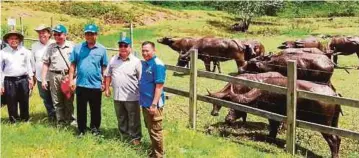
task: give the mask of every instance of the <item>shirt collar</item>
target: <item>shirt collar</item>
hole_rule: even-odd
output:
[[[6,42],[6,46],[5,49],[6,47],[9,51],[13,52],[14,51],[19,51],[22,47],[20,43],[19,46],[15,49],[14,49],[7,43]]]
[[[154,60],[158,57],[155,55],[149,60],[144,62],[148,63],[146,64],[152,64],[150,63],[154,62]]]
[[[130,53],[127,59],[125,60],[128,61],[132,60],[133,56],[131,53]],[[116,57],[117,55],[117,60],[119,60],[123,61],[121,57],[120,59],[120,57],[117,53]]]
[[[58,46],[62,49],[71,47],[69,46],[69,42],[67,41],[65,41],[63,45],[62,46],[62,47],[56,43],[55,42],[56,46]],[[50,42],[50,41],[49,40],[49,42]]]
[[[85,41],[82,46],[89,48],[87,42],[88,41]],[[98,42],[96,42],[93,48],[90,49],[98,48],[99,47]]]

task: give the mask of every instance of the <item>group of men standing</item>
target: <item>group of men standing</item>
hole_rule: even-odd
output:
[[[39,37],[39,41],[32,44],[31,52],[22,45],[25,36],[16,32],[10,32],[2,37],[7,46],[0,51],[1,93],[5,98],[8,109],[9,119],[12,123],[29,120],[29,94],[33,87],[37,83],[38,90],[46,109],[49,120],[55,120],[60,125],[77,124],[79,136],[83,135],[89,130],[95,135],[100,135],[102,91],[107,97],[111,96],[110,86],[112,85],[115,112],[118,122],[119,131],[131,138],[131,144],[139,145],[142,136],[141,131],[140,106],[142,106],[143,117],[152,143],[152,152],[149,157],[163,157],[163,147],[162,124],[164,99],[163,86],[165,81],[166,71],[164,64],[155,55],[156,50],[153,42],[147,41],[142,43],[142,54],[144,61],[140,60],[131,53],[131,39],[124,37],[118,41],[119,52],[109,60],[104,46],[97,42],[98,28],[95,24],[85,25],[84,32],[85,41],[76,45],[66,40],[68,32],[65,26],[59,24],[53,28],[41,25],[35,29]],[[87,106],[89,102],[91,120],[89,129],[87,125]],[[76,94],[77,112],[77,120],[74,116],[74,94]],[[69,93],[66,92],[64,83],[69,82]],[[17,111],[20,107],[20,117]],[[54,35],[54,40],[50,39]]]

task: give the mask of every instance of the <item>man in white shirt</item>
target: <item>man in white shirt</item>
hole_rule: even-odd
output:
[[[114,104],[115,110],[118,122],[118,127],[120,132],[125,135],[130,136],[132,145],[139,145],[142,136],[141,131],[140,108],[138,100],[139,98],[138,82],[140,78],[141,74],[141,62],[138,58],[131,54],[131,42],[129,38],[123,38],[118,41],[119,50],[119,54],[114,56],[110,61],[107,68],[105,75],[105,94],[108,98],[110,95],[110,84],[112,81]]]
[[[53,120],[56,119],[55,110],[52,100],[51,95],[51,93],[49,89],[49,81],[46,77],[46,81],[42,81],[41,73],[42,71],[43,63],[42,58],[48,47],[51,43],[54,43],[54,40],[50,40],[52,31],[51,28],[42,24],[42,25],[38,26],[35,30],[38,34],[39,41],[36,42],[32,44],[31,48],[34,62],[33,68],[35,71],[35,76],[34,81],[37,81],[39,94],[43,101],[43,103],[47,111],[48,116],[49,120]],[[47,89],[43,89],[42,86],[42,82],[47,82]]]
[[[8,112],[9,118],[11,123],[14,123],[18,120],[29,121],[29,93],[33,86],[33,73],[31,65],[31,52],[20,44],[23,40],[24,36],[19,33],[15,32],[10,32],[5,34],[2,41],[6,41],[7,46],[1,50],[0,55],[0,64],[2,67],[0,70],[1,77],[0,88],[0,93],[5,95],[6,100],[8,107]],[[18,112],[18,104],[20,107],[20,118]]]

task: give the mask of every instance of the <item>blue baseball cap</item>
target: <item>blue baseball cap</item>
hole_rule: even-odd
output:
[[[131,40],[129,38],[125,37],[121,38],[120,37],[120,41],[119,39],[118,44],[123,43],[127,44],[128,45],[132,44],[131,43]]]
[[[67,34],[67,30],[65,26],[60,24],[56,26],[51,30],[55,32]]]
[[[89,24],[85,26],[84,31],[85,33],[89,32],[93,33],[97,33],[98,31],[98,27],[94,24]]]

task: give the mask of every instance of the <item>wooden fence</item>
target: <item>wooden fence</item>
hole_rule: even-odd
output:
[[[178,72],[189,73],[190,75],[190,91],[188,92],[168,87],[163,88],[166,92],[190,98],[189,99],[189,121],[190,125],[194,130],[196,127],[196,110],[197,100],[209,103],[221,105],[225,107],[253,114],[262,117],[279,121],[284,121],[288,124],[286,139],[286,150],[291,154],[295,154],[295,135],[296,127],[298,127],[320,132],[336,135],[353,139],[359,140],[359,133],[354,131],[327,126],[296,119],[296,105],[297,98],[302,98],[323,101],[328,103],[339,104],[343,106],[348,106],[356,108],[359,108],[359,100],[323,95],[301,90],[297,90],[296,84],[297,74],[296,61],[288,61],[287,71],[288,69],[288,84],[287,88],[243,79],[236,78],[231,76],[202,71],[197,70],[196,59],[197,61],[198,54],[197,50],[191,50],[191,69],[169,65],[166,65],[166,69]],[[235,84],[242,84],[252,88],[256,88],[276,93],[287,95],[287,115],[285,116],[259,109],[236,103],[198,94],[197,93],[196,77],[201,77],[228,82]]]

